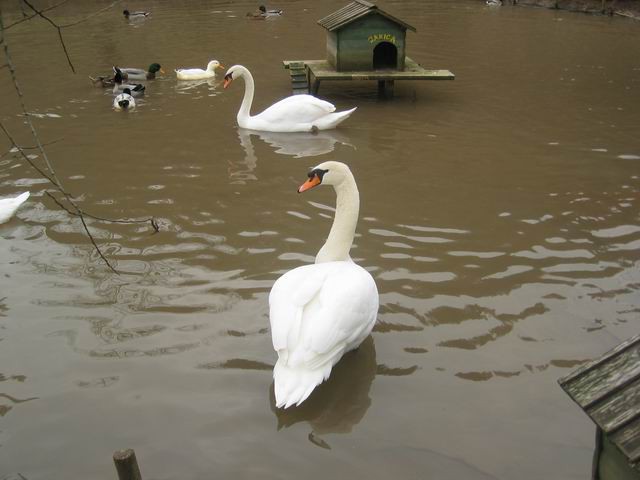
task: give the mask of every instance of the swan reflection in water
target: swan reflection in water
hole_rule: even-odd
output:
[[[275,153],[292,156],[298,158],[317,156],[333,152],[337,143],[355,148],[349,141],[347,136],[334,130],[325,130],[314,133],[286,133],[257,131],[238,128],[238,137],[245,154],[243,160],[229,160],[228,173],[232,184],[244,184],[249,180],[258,180],[253,172],[257,165],[257,158],[251,138],[253,134],[275,149]]]
[[[246,142],[251,144],[251,135],[255,135],[275,149],[275,153],[292,156],[298,158],[317,156],[334,151],[336,144],[346,145],[356,149],[349,141],[349,138],[344,134],[335,130],[323,130],[316,133],[306,132],[289,133],[279,132],[269,132],[250,130],[239,128],[238,130],[242,145]]]
[[[371,400],[369,394],[377,369],[375,348],[373,339],[370,335],[360,346],[357,350],[347,353],[333,369],[329,379],[317,387],[308,399],[299,406],[286,409],[279,409],[275,407],[275,398],[272,384],[270,390],[270,401],[271,409],[277,417],[277,429],[289,427],[299,422],[308,422],[312,428],[312,432],[309,437],[311,441],[324,447],[326,443],[322,440],[313,440],[313,434],[321,435],[331,433],[349,433],[362,419],[371,404]]]

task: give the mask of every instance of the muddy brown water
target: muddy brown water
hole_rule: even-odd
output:
[[[33,196],[0,232],[0,478],[115,478],[110,454],[118,448],[135,447],[144,478],[166,479],[335,477],[474,479],[585,479],[590,473],[594,426],[555,383],[583,361],[597,357],[639,330],[640,290],[640,25],[634,21],[531,8],[489,8],[477,1],[386,2],[380,6],[418,28],[408,36],[408,55],[426,66],[453,70],[454,82],[397,82],[394,101],[379,101],[373,83],[323,83],[319,94],[341,108],[359,108],[339,129],[314,136],[243,132],[234,121],[244,91],[241,80],[223,91],[220,80],[195,84],[177,83],[172,68],[203,66],[211,59],[248,66],[256,80],[255,112],[290,93],[281,60],[323,58],[325,33],[315,22],[345,2],[281,1],[285,16],[267,22],[249,21],[243,15],[257,6],[249,2],[137,2],[133,7],[154,12],[145,22],[129,23],[120,17],[121,6],[63,32],[77,75],[71,74],[51,25],[34,20],[8,30],[7,39],[28,110],[47,150],[62,182],[88,212],[107,217],[156,217],[162,229],[88,221],[99,243],[122,274],[110,273],[91,247],[79,224],[44,195],[47,184],[22,160],[11,153],[0,158],[0,197],[29,189]],[[301,408],[279,413],[273,406],[271,368],[275,360],[268,327],[267,295],[274,280],[284,271],[311,261],[329,230],[334,196],[330,188],[295,194],[308,168],[331,158],[350,164],[361,191],[361,215],[352,256],[374,274],[380,293],[379,322],[370,339],[336,367],[331,378]],[[168,73],[152,83],[136,111],[121,115],[111,110],[111,93],[89,86],[86,75],[108,72],[112,64],[143,67],[157,60]],[[0,119],[23,145],[33,145],[6,69],[0,70]],[[78,20],[110,2],[72,2],[49,13],[62,24]],[[4,23],[21,18],[17,3],[3,2]]]

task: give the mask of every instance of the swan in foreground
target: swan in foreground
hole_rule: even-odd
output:
[[[215,77],[215,70],[218,68],[225,68],[217,60],[213,60],[208,63],[206,71],[200,68],[184,69],[177,69],[175,70],[178,80],[197,80]]]
[[[113,104],[114,109],[119,110],[129,110],[135,108],[136,104],[135,100],[131,94],[131,90],[129,88],[125,88],[123,92],[115,97]]]
[[[0,199],[0,224],[7,222],[14,214],[21,205],[29,198],[30,194],[29,192],[24,192],[16,197],[12,197]]]
[[[337,196],[335,217],[327,240],[316,256],[315,263],[290,270],[277,280],[271,290],[269,298],[271,331],[273,346],[279,357],[273,370],[276,406],[285,408],[302,403],[318,385],[328,378],[333,367],[347,351],[357,348],[370,333],[375,323],[379,304],[377,288],[374,279],[366,270],[353,262],[349,255],[355,232],[359,209],[359,195],[356,183],[350,169],[344,163],[329,161],[316,166],[308,174],[308,179],[298,190],[299,194],[320,184],[333,186]]]
[[[250,111],[254,95],[254,80],[248,69],[241,65],[235,65],[228,70],[224,78],[224,89],[228,87],[234,79],[241,77],[245,78],[245,91],[243,100],[237,115],[238,125],[243,128],[261,131],[280,132],[305,132],[332,129],[345,120],[355,111],[357,107],[346,111],[335,112],[335,106],[330,103],[307,94],[290,96],[272,105],[257,115],[251,116]]]

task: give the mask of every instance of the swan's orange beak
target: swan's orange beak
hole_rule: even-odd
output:
[[[221,64],[217,64],[219,65],[215,67],[218,68],[224,69],[225,68],[224,65]]]
[[[314,187],[320,184],[321,180],[318,175],[314,175],[314,176],[310,178],[303,184],[298,188],[298,193],[301,193]]]
[[[230,85],[233,80],[233,78],[229,75],[230,76],[225,76],[223,86],[224,90],[225,89]]]

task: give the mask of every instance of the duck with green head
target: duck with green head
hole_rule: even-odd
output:
[[[142,69],[138,68],[121,68],[119,69],[122,73],[124,80],[145,80],[156,79],[156,72],[164,73],[159,63],[152,63],[147,70]]]

